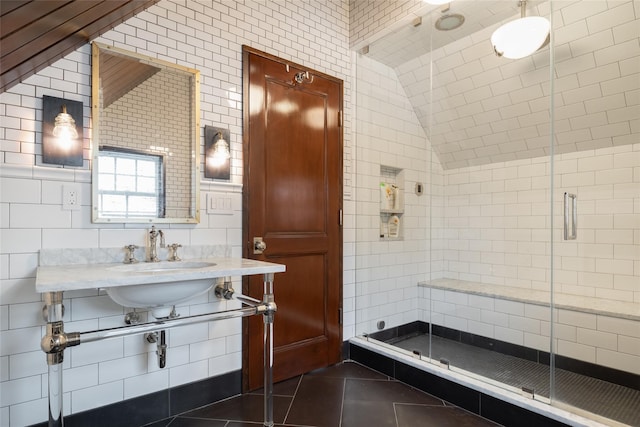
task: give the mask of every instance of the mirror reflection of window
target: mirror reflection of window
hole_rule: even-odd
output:
[[[92,122],[94,130],[92,138],[92,222],[97,223],[198,223],[200,212],[200,139],[199,74],[198,70],[99,43],[92,42]],[[119,170],[102,173],[100,161],[102,146],[136,151],[140,154],[162,156],[146,166],[152,171],[127,172],[134,169],[131,165],[113,163],[112,167]],[[156,174],[157,160],[162,162],[160,172]],[[103,174],[111,180],[102,186]]]
[[[153,216],[160,218],[164,217],[164,202],[165,196],[164,167],[163,156],[159,155],[113,147],[102,146],[99,150],[98,161],[99,178],[98,199],[100,212],[106,217],[116,217],[133,218]]]

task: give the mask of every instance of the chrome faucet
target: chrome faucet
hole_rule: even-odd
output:
[[[149,262],[158,262],[160,261],[157,255],[157,237],[160,237],[160,247],[164,249],[165,245],[164,234],[162,230],[156,230],[155,226],[152,226],[149,235]]]

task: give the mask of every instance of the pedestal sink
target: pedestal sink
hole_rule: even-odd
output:
[[[219,278],[285,271],[284,266],[249,259],[222,257],[191,258],[183,261],[141,262],[132,264],[114,263],[94,263],[47,265],[39,266],[37,271],[36,288],[37,292],[60,292],[90,289],[103,289],[117,303],[128,308],[148,309],[155,318],[166,318],[171,312],[174,305],[183,303],[210,290]]]
[[[197,296],[208,292],[215,283],[215,279],[209,277],[199,278],[179,279],[166,282],[167,275],[179,274],[212,267],[217,264],[203,261],[183,261],[177,262],[143,263],[120,265],[110,267],[111,270],[136,275],[154,276],[163,281],[159,282],[125,286],[105,287],[104,289],[113,301],[125,307],[148,309],[156,319],[169,317],[174,305],[187,301]]]
[[[285,265],[240,258],[202,256],[188,261],[126,264],[114,260],[122,257],[121,247],[111,250],[41,250],[35,283],[36,291],[44,295],[46,319],[46,332],[41,341],[41,347],[47,356],[49,425],[63,425],[63,399],[62,366],[64,349],[106,339],[122,337],[200,323],[259,315],[263,317],[265,350],[264,355],[264,425],[273,425],[273,323],[276,310],[273,289],[274,274],[286,271]],[[209,290],[219,278],[254,275],[264,274],[264,298],[256,304],[252,300],[248,307],[191,315],[132,325],[82,332],[65,332],[63,298],[64,292],[72,291],[105,289],[113,300],[124,306],[150,309],[155,318],[167,318],[174,304],[186,301]],[[192,252],[209,252],[206,248],[202,250],[192,247]]]

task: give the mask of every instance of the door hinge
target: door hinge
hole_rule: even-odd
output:
[[[339,325],[342,325],[343,323],[343,309],[341,308],[338,309],[339,321]]]
[[[343,125],[343,111],[341,110],[339,111],[338,112],[338,127],[342,127]]]
[[[341,208],[339,211],[339,225],[342,226],[343,226],[343,211]]]

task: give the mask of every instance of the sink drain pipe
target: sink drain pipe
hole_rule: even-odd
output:
[[[157,345],[156,353],[158,361],[158,365],[160,369],[165,368],[166,364],[166,355],[167,351],[166,338],[166,334],[164,329],[159,332],[149,333],[145,334],[145,340],[149,343],[156,343]]]

